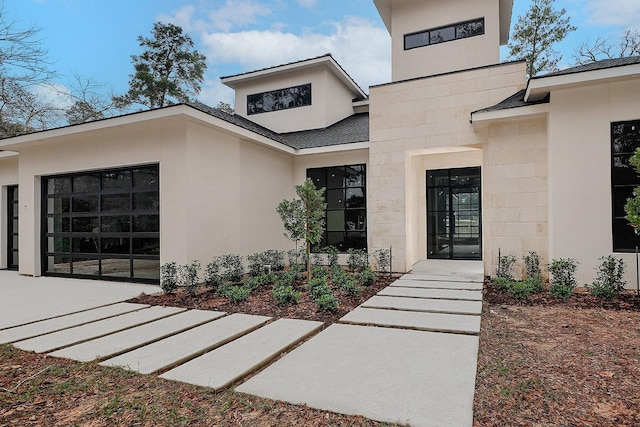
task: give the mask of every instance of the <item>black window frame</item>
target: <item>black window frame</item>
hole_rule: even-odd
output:
[[[19,189],[18,185],[7,186],[7,246],[7,270],[19,270],[19,230],[17,226],[19,219]]]
[[[41,196],[42,227],[41,240],[41,263],[43,275],[49,276],[83,278],[146,283],[158,283],[160,262],[160,171],[159,164],[145,164],[119,168],[86,171],[66,174],[43,176],[41,180],[42,191]],[[103,270],[103,260],[118,260],[128,260],[128,276],[122,276],[126,271],[107,272]],[[74,263],[84,259],[97,261],[97,273],[91,274],[74,272]],[[49,271],[48,265],[49,257],[64,259],[65,272]],[[157,264],[158,271],[154,276],[140,275],[137,266],[150,263]],[[125,202],[119,209],[103,210],[103,202],[110,197],[115,197]],[[146,230],[135,229],[134,224],[140,222],[143,216],[152,225]],[[146,197],[153,201],[142,209],[136,208],[135,201]],[[65,186],[49,192],[49,183],[52,179]],[[124,182],[107,185],[110,175]],[[81,191],[76,188],[76,183],[86,185]],[[114,242],[120,245],[120,250],[113,249]],[[49,244],[49,239],[54,239],[53,249]],[[94,245],[87,251],[89,245],[89,240]],[[140,186],[134,178],[140,177]],[[150,170],[152,174],[145,174],[144,170]],[[97,180],[97,187],[91,182]],[[117,225],[115,229],[109,228]]]
[[[307,83],[300,85],[247,95],[247,115],[253,115],[309,106],[312,106],[312,83]],[[264,101],[266,96],[270,96],[274,98],[274,104],[269,108],[265,110]],[[293,96],[292,104],[286,105],[281,102],[285,96]],[[258,108],[259,101],[263,103],[262,107]]]
[[[317,188],[325,187],[325,202],[327,206],[325,210],[325,230],[320,244],[311,249],[316,252],[329,245],[336,247],[340,253],[345,253],[350,249],[361,249],[366,251],[368,247],[367,220],[367,199],[366,184],[367,168],[365,163],[357,164],[311,168],[307,168],[307,177],[312,179]],[[329,216],[334,214],[341,216],[344,223],[344,229],[340,230],[329,227]],[[359,184],[355,181],[352,186],[347,183],[347,176],[356,176],[347,174],[348,168],[358,169],[362,179]],[[349,206],[347,194],[351,191],[355,194],[362,193],[362,200],[354,199],[354,206]],[[344,207],[334,206],[329,199],[334,194],[343,198],[339,202],[343,203]],[[342,185],[336,185],[336,180],[332,178],[331,174],[339,171],[343,172]],[[341,244],[331,244],[342,232]],[[346,219],[356,217],[357,221],[349,221]],[[349,229],[349,223],[353,223],[354,227]],[[359,240],[364,244],[353,244]],[[319,182],[314,177],[322,177]]]
[[[473,19],[459,22],[448,25],[432,28],[411,33],[405,34],[403,41],[404,51],[448,42],[483,35],[485,34],[485,17]],[[454,36],[449,39],[438,41],[432,41],[432,33],[447,31],[447,30],[451,30],[454,32]],[[469,24],[481,24],[481,32],[466,34],[460,31],[459,27],[463,26]],[[418,43],[409,47],[407,41],[415,36],[421,36],[425,41],[422,43]]]
[[[631,197],[634,188],[640,186],[640,177],[629,163],[629,159],[640,146],[640,120],[611,122],[611,196],[612,230],[612,251],[620,253],[633,253],[640,244],[640,236],[635,234],[634,229],[625,218],[624,205],[628,197]],[[624,127],[632,127],[635,134],[627,134],[628,141],[620,141],[618,137],[624,138]]]

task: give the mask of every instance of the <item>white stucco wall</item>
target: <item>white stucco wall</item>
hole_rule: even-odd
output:
[[[613,253],[611,187],[611,122],[640,119],[640,84],[632,81],[553,91],[551,97],[549,127],[549,196],[550,258],[576,258],[580,263],[577,275],[579,286],[591,282],[595,276],[595,268],[599,263],[598,257],[612,254],[625,260],[628,268],[626,278],[628,287],[636,287],[635,254]]]
[[[392,53],[392,80],[397,81],[499,63],[500,34],[499,29],[499,0],[459,0],[453,1],[431,0],[393,2],[391,19]],[[447,25],[485,17],[485,35],[477,36],[408,50],[404,50],[404,35]]]

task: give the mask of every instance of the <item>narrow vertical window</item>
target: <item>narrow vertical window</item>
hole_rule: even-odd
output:
[[[611,124],[611,151],[612,155],[611,164],[612,204],[613,252],[631,252],[635,251],[636,246],[640,246],[640,236],[636,235],[633,229],[625,218],[626,214],[624,209],[627,199],[631,197],[635,187],[640,186],[640,178],[633,167],[629,163],[629,159],[640,146],[640,120],[617,122]]]

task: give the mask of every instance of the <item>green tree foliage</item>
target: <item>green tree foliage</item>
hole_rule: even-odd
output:
[[[636,234],[640,234],[640,186],[633,189],[633,195],[627,201],[624,208],[626,215],[625,217],[632,227],[633,227]],[[640,149],[637,149],[634,154],[629,160],[629,163],[636,169],[636,173],[640,174]]]
[[[553,8],[554,0],[533,0],[531,6],[524,16],[520,16],[513,28],[509,45],[509,60],[527,60],[527,76],[532,77],[543,71],[549,72],[557,70],[557,65],[561,58],[559,53],[553,50],[553,46],[564,39],[571,32],[578,28],[571,25],[569,17],[564,17],[566,9],[557,10]]]
[[[141,104],[150,109],[162,107],[178,102],[186,102],[199,93],[206,67],[205,56],[193,49],[194,44],[190,36],[184,33],[181,27],[171,24],[155,22],[151,38],[138,37],[139,45],[146,49],[141,55],[131,55],[135,71],[129,82],[130,88],[124,96],[114,97],[114,102],[119,108],[133,104]]]
[[[295,241],[304,240],[306,244],[307,276],[311,280],[311,259],[310,254],[311,246],[317,244],[321,241],[325,228],[324,212],[326,207],[324,200],[325,187],[317,190],[312,180],[307,178],[304,184],[295,186],[295,188],[298,199],[284,200],[278,204],[276,210],[280,216],[283,222],[287,237]]]

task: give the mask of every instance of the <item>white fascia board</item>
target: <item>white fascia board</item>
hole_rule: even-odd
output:
[[[0,158],[6,158],[11,157],[18,156],[19,153],[11,151],[0,151]]]
[[[609,83],[623,80],[640,79],[640,64],[629,65],[575,73],[554,76],[534,78],[529,80],[528,86],[524,98],[525,100],[541,98],[551,91],[575,87]]]
[[[375,6],[390,35],[392,30],[391,17],[391,0],[373,0]]]
[[[343,144],[320,147],[301,149],[297,150],[296,155],[303,155],[320,154],[341,152],[358,150],[365,149],[369,149],[369,141],[364,142]]]
[[[510,28],[512,16],[513,0],[500,0],[499,5],[500,34],[500,45],[505,45],[508,43],[509,37]]]
[[[471,118],[472,124],[476,124],[515,119],[530,118],[530,117],[541,116],[549,113],[549,106],[548,102],[543,104],[539,104],[528,106],[485,112],[480,112],[472,113]]]
[[[21,146],[32,142],[43,141],[47,139],[68,136],[93,131],[129,125],[143,122],[148,120],[159,119],[170,117],[174,117],[180,114],[185,114],[188,110],[193,108],[183,105],[177,105],[169,107],[124,115],[75,125],[71,125],[9,138],[0,141],[0,150],[5,149],[14,148],[18,149]]]

